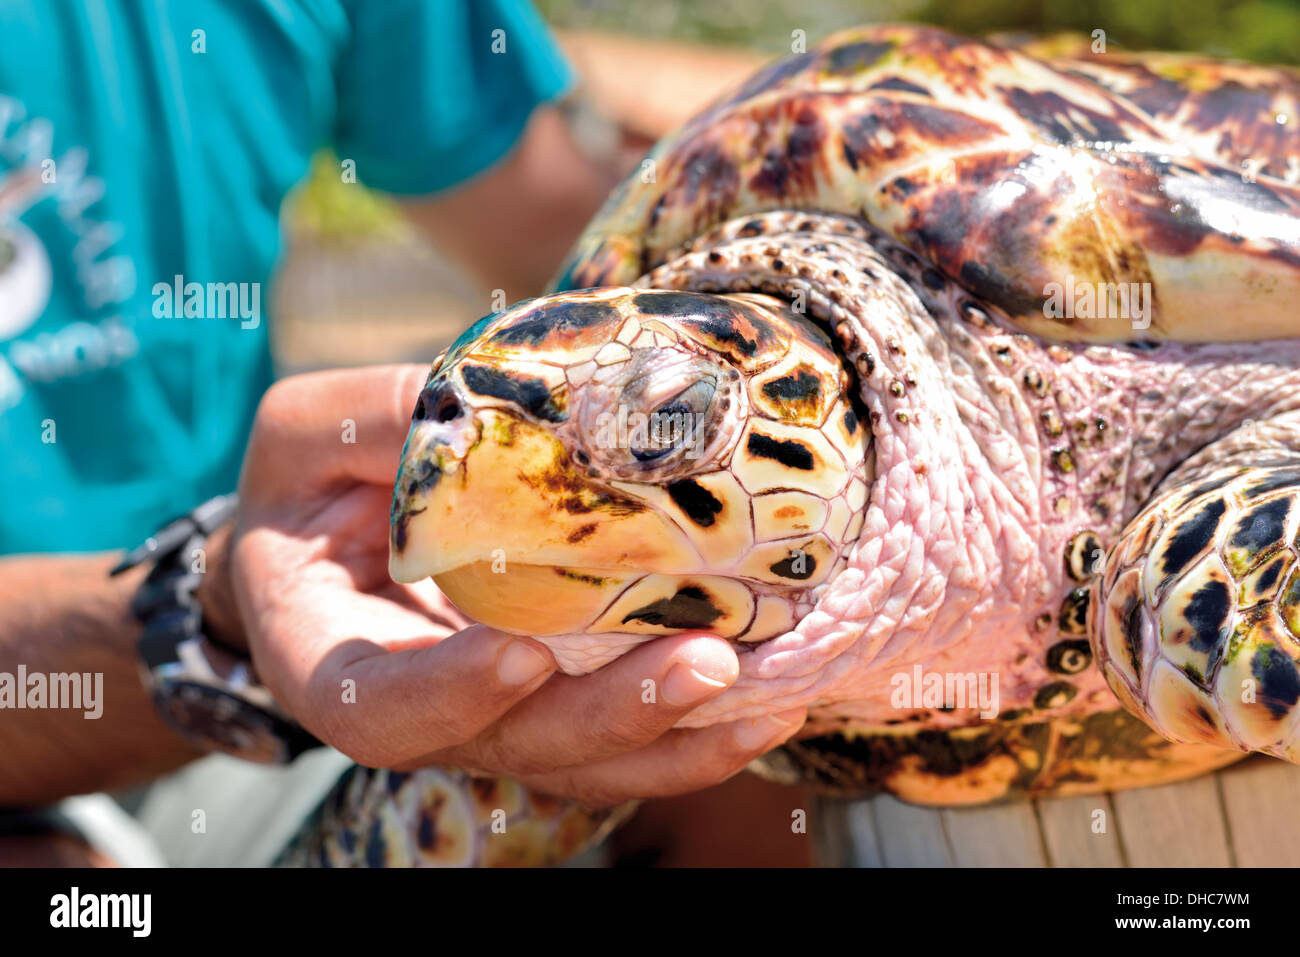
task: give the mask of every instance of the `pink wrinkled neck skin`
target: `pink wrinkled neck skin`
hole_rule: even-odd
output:
[[[943,711],[891,703],[894,677],[915,672],[997,676],[998,714],[1029,708],[1042,718],[1080,715],[1119,707],[1094,663],[1063,681],[1073,691],[1046,707],[1035,696],[1064,677],[1047,669],[1047,650],[1057,642],[1087,637],[1061,628],[1062,604],[1079,583],[1066,572],[1066,545],[1086,529],[1107,549],[1169,471],[1191,453],[1250,419],[1262,420],[1300,405],[1300,342],[1088,346],[1051,344],[1021,334],[948,280],[920,281],[924,265],[881,236],[793,234],[789,214],[769,214],[768,234],[747,238],[724,234],[652,272],[639,285],[708,291],[751,289],[793,299],[802,292],[811,315],[830,322],[835,338],[857,367],[875,441],[877,478],[870,492],[863,530],[844,570],[814,593],[815,605],[793,631],[741,652],[741,677],[733,687],[686,717],[680,726],[694,728],[808,705],[810,719],[802,735],[907,725],[941,730],[980,722],[979,706]],[[580,651],[585,636],[550,640],[561,654]]]

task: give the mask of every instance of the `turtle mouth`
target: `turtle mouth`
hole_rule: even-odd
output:
[[[526,635],[560,635],[585,631],[640,573],[623,570],[510,562],[503,560],[472,562],[433,576],[434,581],[445,596],[470,618],[500,630]]]
[[[433,576],[439,588],[466,616],[500,630],[537,637],[550,645],[564,671],[576,674],[594,670],[638,643],[687,631],[706,631],[740,648],[750,648],[790,629],[800,613],[811,607],[788,596],[774,594],[724,576],[706,574],[649,574],[637,570],[515,563],[476,562]]]

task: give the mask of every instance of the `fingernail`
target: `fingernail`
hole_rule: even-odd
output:
[[[782,737],[799,724],[803,715],[803,709],[792,709],[786,711],[739,723],[734,733],[734,738],[738,746],[744,750],[756,750],[769,741]]]
[[[678,662],[671,667],[663,682],[663,698],[670,706],[683,707],[694,704],[714,694],[727,686],[725,682],[706,676],[684,663]]]
[[[528,683],[542,673],[550,669],[550,664],[540,653],[524,642],[516,641],[510,644],[501,654],[498,660],[497,669],[498,678],[506,685],[517,686]]]

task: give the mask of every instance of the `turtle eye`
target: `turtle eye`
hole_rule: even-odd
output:
[[[636,435],[630,449],[634,458],[643,463],[661,458],[674,450],[688,445],[702,425],[716,390],[716,382],[706,379],[700,379],[649,413],[644,436]]]
[[[630,361],[602,367],[578,389],[570,418],[556,427],[563,440],[587,458],[578,462],[590,476],[641,482],[691,473],[706,464],[705,457],[721,455],[726,444],[737,438],[743,417],[727,413],[743,401],[743,381],[732,369],[683,349],[646,348],[633,350]]]

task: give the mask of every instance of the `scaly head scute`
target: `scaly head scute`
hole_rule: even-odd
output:
[[[788,630],[812,604],[811,592],[833,574],[857,536],[870,478],[870,441],[857,411],[853,380],[823,331],[772,297],[613,288],[562,293],[522,304],[477,323],[440,359],[418,401],[394,492],[390,570],[399,581],[432,577],[465,612],[489,625],[542,637],[592,635],[621,650],[646,637],[702,627],[738,641],[761,641]],[[568,662],[574,671],[597,666],[590,656]]]

